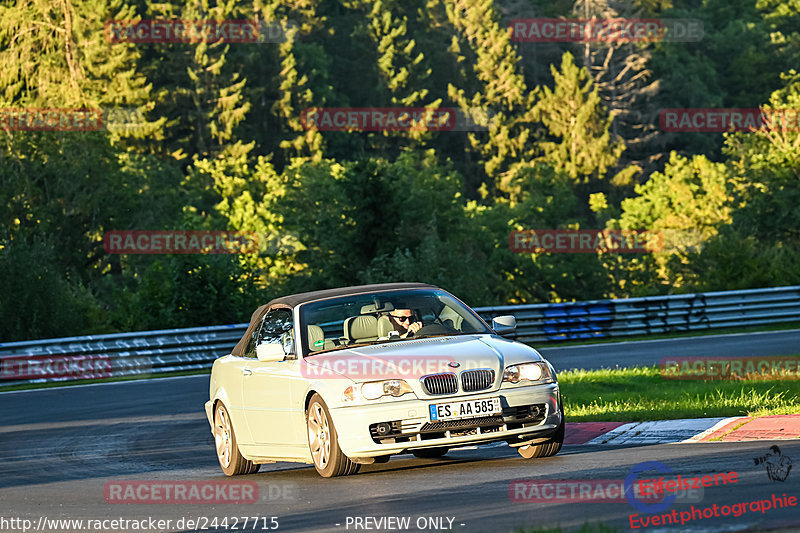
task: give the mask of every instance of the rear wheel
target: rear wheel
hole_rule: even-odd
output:
[[[229,476],[249,474],[255,473],[259,470],[260,466],[244,458],[239,451],[238,446],[230,417],[225,407],[222,403],[218,403],[214,416],[214,435],[215,445],[219,462],[225,474]]]
[[[523,458],[528,459],[554,456],[559,452],[563,444],[565,431],[565,418],[562,410],[562,415],[561,422],[553,436],[547,441],[539,444],[533,445],[522,446],[518,448],[518,452]]]
[[[425,448],[414,450],[412,451],[413,455],[419,458],[426,458],[430,459],[443,457],[449,452],[449,448],[445,447],[436,447],[432,448]]]
[[[341,450],[338,444],[338,436],[327,408],[323,400],[318,394],[313,394],[306,414],[309,447],[316,470],[321,476],[326,478],[354,474],[359,470],[360,465],[351,461]]]

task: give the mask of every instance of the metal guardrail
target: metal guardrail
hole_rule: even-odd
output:
[[[513,314],[517,320],[516,340],[540,345],[549,342],[697,331],[800,321],[800,286],[609,300],[474,308],[488,323],[495,316]],[[91,378],[144,375],[209,368],[214,359],[229,352],[244,333],[247,323],[222,326],[203,327],[0,343],[0,385]]]
[[[493,307],[476,309],[486,319],[506,314],[513,314],[517,320],[516,340],[532,343],[687,332],[800,321],[800,286],[783,287],[609,300]]]
[[[43,340],[0,343],[0,386],[26,382],[40,382],[127,376],[145,376],[156,373],[173,372],[211,368],[211,364],[216,358],[229,352],[242,336],[247,327],[247,323],[222,326],[188,328],[50,339]]]

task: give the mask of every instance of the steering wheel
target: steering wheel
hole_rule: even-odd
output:
[[[414,336],[431,335],[445,335],[459,332],[455,329],[440,323],[434,323],[432,324],[426,325],[421,328],[416,332]]]

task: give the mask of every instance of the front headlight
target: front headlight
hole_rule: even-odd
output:
[[[553,377],[548,365],[544,362],[536,362],[534,363],[526,363],[507,367],[504,372],[503,379],[504,382],[517,383],[524,380],[531,381],[553,381]]]
[[[368,400],[375,400],[385,396],[390,396],[399,397],[405,394],[413,392],[409,384],[404,380],[391,380],[368,382],[347,387],[343,394],[343,401],[353,401],[357,399],[357,392],[360,392],[360,396]]]

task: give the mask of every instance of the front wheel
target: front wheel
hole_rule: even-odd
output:
[[[317,393],[311,399],[307,413],[307,426],[309,447],[315,468],[321,476],[327,478],[354,474],[359,470],[360,465],[351,461],[341,450],[338,444],[338,436],[327,408],[323,400]]]
[[[560,424],[551,438],[547,441],[540,444],[523,446],[518,448],[518,452],[523,458],[528,459],[545,457],[549,457],[557,454],[560,450],[563,444],[565,432],[565,418],[562,410],[562,419]]]
[[[239,450],[231,420],[227,410],[224,405],[220,402],[217,406],[214,413],[214,437],[217,456],[221,467],[227,476],[239,475],[256,473],[260,469],[260,464],[255,464],[242,456]]]

